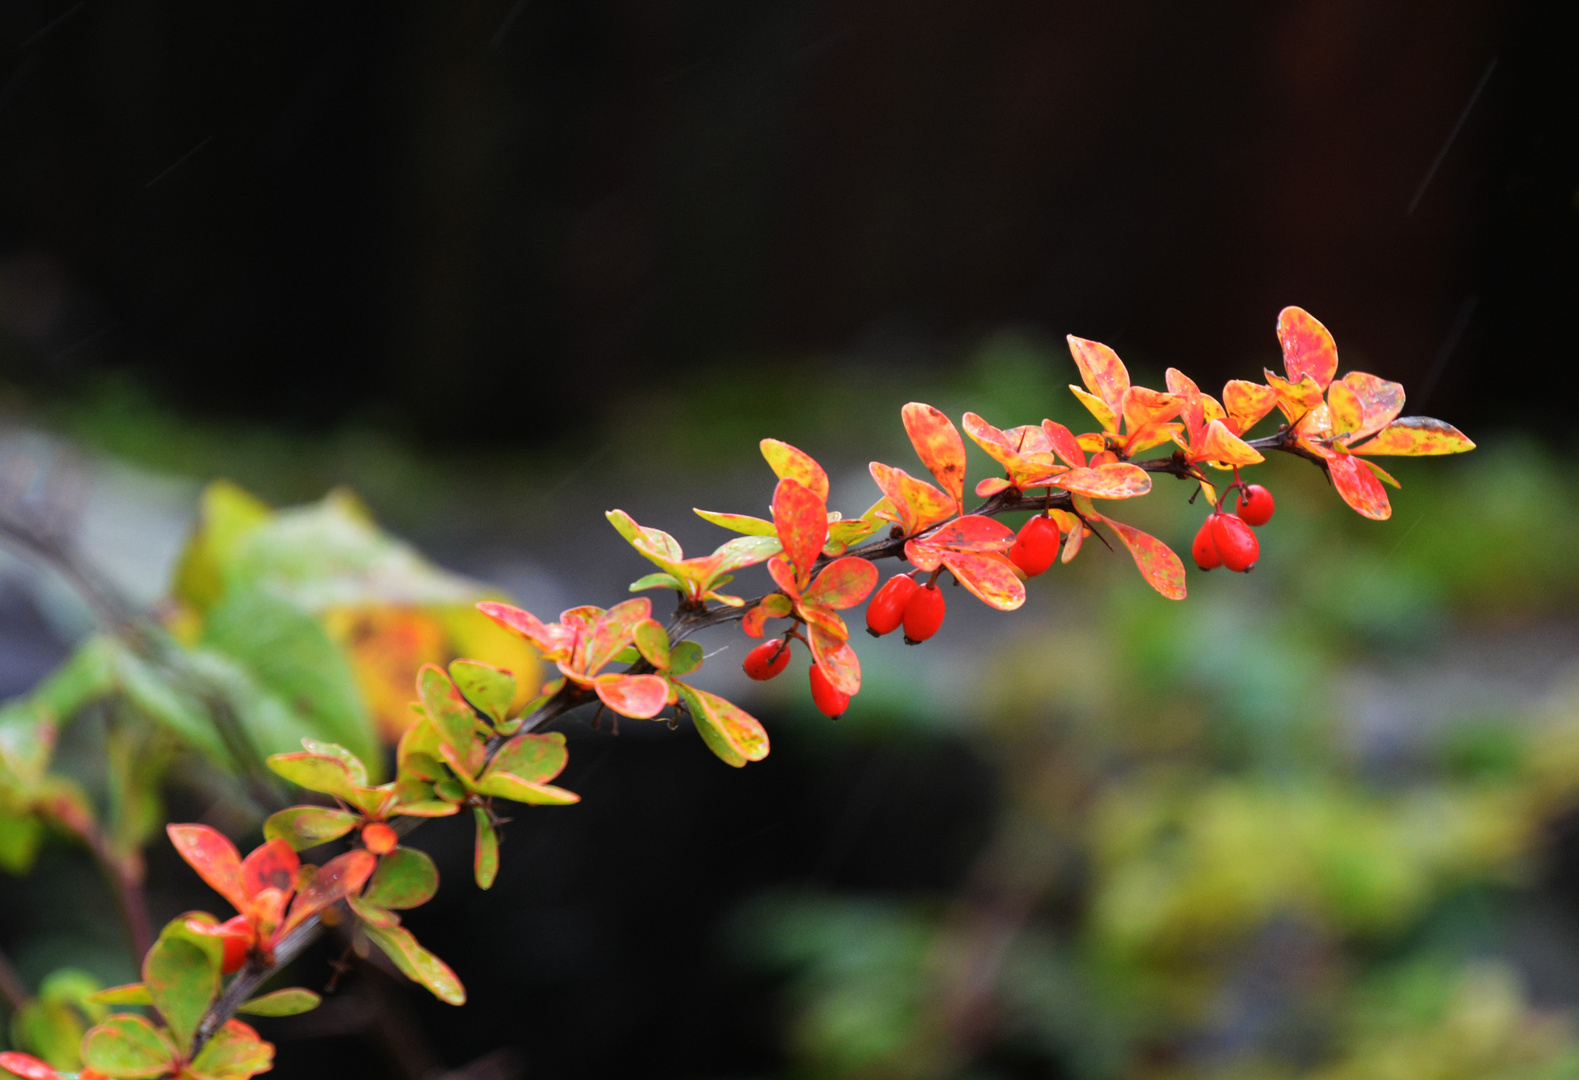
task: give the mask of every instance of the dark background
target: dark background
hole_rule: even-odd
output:
[[[1477,427],[1534,420],[1563,430],[1576,378],[1567,318],[1579,281],[1579,72],[1574,5],[1451,0],[1286,0],[1280,3],[817,2],[631,3],[455,0],[446,4],[11,0],[0,8],[0,318],[9,330],[4,376],[40,394],[59,394],[104,371],[129,371],[168,401],[201,413],[322,427],[353,417],[426,439],[543,442],[607,398],[610,388],[819,353],[940,365],[1005,323],[1103,339],[1142,365],[1177,362],[1211,381],[1275,359],[1271,329],[1278,308],[1297,302],[1330,324],[1352,364],[1406,382],[1417,405]],[[1540,391],[1508,374],[1539,372]]]

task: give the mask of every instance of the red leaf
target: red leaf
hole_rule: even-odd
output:
[[[819,574],[816,580],[804,593],[803,600],[806,604],[825,608],[846,609],[862,602],[877,584],[879,573],[872,561],[855,557],[843,557],[832,562]]]
[[[1181,560],[1166,544],[1144,532],[1111,519],[1105,519],[1129,550],[1138,568],[1149,584],[1168,599],[1181,600],[1186,596],[1185,571]]]
[[[828,531],[826,506],[824,500],[793,478],[784,478],[776,487],[772,502],[775,527],[783,547],[783,556],[795,570],[797,581],[802,588],[809,579],[810,572],[827,539]]]
[[[662,678],[654,675],[603,675],[595,680],[594,687],[601,700],[612,710],[625,716],[638,719],[647,719],[656,716],[667,703],[668,685]]]
[[[278,937],[282,937],[309,918],[348,895],[358,893],[377,867],[378,858],[366,850],[358,848],[341,854],[318,869],[298,894],[279,930]]]
[[[1022,606],[1026,598],[1025,586],[1006,559],[998,554],[950,550],[943,555],[943,563],[970,592],[985,603],[1000,610],[1014,610]]]
[[[1002,551],[1013,543],[1015,535],[1012,529],[997,520],[981,515],[972,514],[963,516],[947,523],[925,537],[924,544],[933,547],[980,551]]]
[[[901,526],[907,536],[952,517],[956,512],[955,504],[947,494],[930,484],[912,477],[901,469],[873,461],[868,467],[879,487],[893,504]]]
[[[764,636],[765,630],[765,623],[768,613],[760,603],[746,613],[742,619],[742,629],[749,637],[760,638]]]
[[[783,555],[774,557],[768,561],[767,566],[770,576],[776,585],[790,595],[799,596],[801,584],[793,568]]]
[[[299,857],[289,843],[281,838],[267,842],[252,851],[241,864],[240,878],[242,890],[250,898],[266,888],[276,888],[288,893],[294,891],[297,873],[300,868]]]
[[[1069,335],[1067,339],[1073,356],[1088,390],[1099,398],[1116,414],[1121,411],[1124,394],[1131,386],[1126,368],[1115,352],[1106,345]]]
[[[1394,421],[1368,442],[1352,449],[1352,453],[1364,455],[1389,455],[1420,456],[1459,453],[1474,449],[1475,444],[1456,428],[1442,421],[1426,417],[1405,417]]]
[[[547,659],[554,660],[568,653],[575,640],[575,634],[559,624],[547,625],[528,612],[510,605],[494,602],[480,602],[476,608],[503,627],[529,640],[542,651]]]
[[[46,1063],[30,1055],[16,1052],[0,1052],[0,1069],[4,1069],[25,1080],[63,1080],[60,1074]]]
[[[1391,514],[1390,502],[1381,483],[1365,461],[1347,454],[1333,453],[1326,459],[1334,487],[1348,505],[1362,515],[1375,520],[1387,520]]]
[[[241,884],[241,860],[238,850],[227,838],[209,826],[198,824],[172,824],[167,826],[167,834],[178,852],[198,873],[207,884],[232,904],[238,912],[247,908],[248,896]]]
[[[1084,467],[1086,463],[1085,455],[1073,433],[1066,426],[1049,419],[1044,419],[1041,426],[1051,448],[1068,464],[1074,467]]]
[[[829,634],[819,626],[811,625],[809,637],[814,658],[828,680],[835,688],[846,694],[854,695],[859,691],[861,683],[861,671],[858,656],[848,642]]]
[[[902,419],[907,433],[920,459],[940,485],[954,500],[957,512],[962,506],[966,468],[966,453],[960,434],[948,417],[937,408],[912,401],[902,408]]]
[[[1287,307],[1279,315],[1277,331],[1289,380],[1297,384],[1308,374],[1320,389],[1325,390],[1335,376],[1338,366],[1338,358],[1334,339],[1328,330],[1310,314],[1298,307]]]
[[[826,473],[818,463],[808,455],[791,445],[775,439],[763,439],[759,444],[764,457],[779,479],[793,479],[806,488],[825,504],[829,494],[829,483]]]

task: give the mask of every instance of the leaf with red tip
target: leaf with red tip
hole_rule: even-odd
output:
[[[167,834],[178,852],[197,872],[207,884],[232,904],[238,912],[244,910],[247,905],[248,897],[241,884],[241,858],[237,849],[227,838],[209,826],[198,824],[172,824],[167,826]]]
[[[1170,420],[1179,414],[1183,400],[1171,393],[1164,393],[1141,386],[1132,386],[1124,393],[1121,405],[1121,411],[1129,430],[1133,432],[1152,424],[1159,424]]]
[[[648,719],[657,715],[667,703],[668,685],[662,678],[652,675],[601,675],[595,680],[594,687],[600,699],[612,710],[622,715],[637,719]]]
[[[811,456],[791,445],[771,438],[761,440],[759,445],[763,456],[780,480],[793,479],[811,492],[821,502],[826,503],[829,493],[829,482],[825,471]]]
[[[442,1001],[457,1006],[465,1003],[466,997],[464,988],[455,974],[444,962],[419,945],[411,933],[402,927],[377,927],[365,923],[360,927],[365,936],[380,948],[407,977],[423,985]]]
[[[716,561],[711,572],[715,574],[723,574],[761,563],[782,549],[776,534],[771,536],[743,536],[728,541],[714,551],[713,557]]]
[[[1117,432],[1119,428],[1119,417],[1116,411],[1105,403],[1102,399],[1070,383],[1069,388],[1076,397],[1098,421],[1105,432]]]
[[[497,832],[487,810],[482,807],[474,807],[474,819],[476,830],[476,838],[474,848],[474,879],[481,890],[489,890],[497,877],[499,865],[499,844]]]
[[[733,767],[742,767],[749,761],[761,761],[770,752],[768,735],[759,720],[720,696],[679,683],[678,690],[705,744],[722,760]]]
[[[64,1080],[60,1073],[38,1058],[22,1053],[9,1051],[0,1053],[0,1068],[5,1070],[24,1080]]]
[[[164,1076],[171,1071],[179,1053],[169,1036],[141,1016],[132,1014],[117,1014],[86,1032],[81,1045],[81,1055],[86,1066],[116,1080],[148,1080]]]
[[[377,867],[379,859],[364,849],[357,849],[341,854],[318,869],[307,883],[298,893],[277,935],[282,937],[307,919],[350,894],[358,893]]]
[[[1121,411],[1124,394],[1131,387],[1127,369],[1114,351],[1104,344],[1069,335],[1067,339],[1073,356],[1087,389],[1099,398],[1116,414]]]
[[[181,933],[164,933],[145,956],[142,967],[143,984],[178,1047],[184,1050],[189,1046],[199,1023],[220,989],[220,950],[215,949],[213,955]]]
[[[593,625],[587,637],[582,671],[589,676],[594,675],[616,655],[633,641],[636,627],[651,616],[651,601],[643,596],[622,602],[605,612]]]
[[[477,609],[501,626],[525,638],[537,646],[547,659],[554,660],[567,655],[575,640],[575,634],[563,626],[545,624],[529,612],[511,605],[496,602],[486,601],[476,604]]]
[[[872,461],[868,467],[878,486],[892,502],[902,528],[907,535],[912,534],[951,517],[957,512],[954,501],[945,493],[931,484],[912,477],[902,469]]]
[[[1041,426],[1051,448],[1069,465],[1075,467],[1084,467],[1086,463],[1085,453],[1081,448],[1075,435],[1064,425],[1049,419],[1044,419]]]
[[[1352,449],[1352,453],[1363,455],[1427,456],[1459,453],[1474,449],[1476,445],[1458,429],[1442,421],[1426,417],[1403,417],[1392,422],[1369,441]]]
[[[1335,341],[1326,327],[1303,309],[1290,306],[1279,313],[1277,332],[1289,380],[1298,384],[1308,374],[1320,389],[1324,391],[1334,377],[1339,366]]]
[[[194,1080],[243,1080],[272,1069],[274,1046],[261,1039],[253,1028],[239,1020],[231,1019],[226,1022],[205,1045],[182,1076],[182,1080],[189,1076]]]
[[[979,481],[975,488],[975,494],[979,497],[986,498],[1013,487],[1013,483],[1008,479],[1001,477],[990,477]]]
[[[862,602],[876,586],[880,574],[872,561],[851,556],[840,558],[828,564],[802,596],[805,604],[826,608],[846,609]]]
[[[1109,518],[1105,519],[1128,549],[1146,581],[1163,596],[1176,601],[1186,598],[1185,570],[1181,560],[1165,543],[1139,530]]]
[[[1198,460],[1205,461],[1228,467],[1242,467],[1260,463],[1265,460],[1263,455],[1238,437],[1231,433],[1223,421],[1214,419],[1206,426],[1200,446],[1192,457]]]
[[[811,625],[809,637],[814,659],[831,685],[843,693],[853,695],[859,692],[861,684],[861,669],[857,654],[847,641],[827,632],[821,626]]]
[[[1002,556],[992,553],[950,550],[944,554],[942,562],[967,590],[988,605],[1003,611],[1014,610],[1022,606],[1026,598],[1025,587],[1009,562]]]
[[[1053,485],[1091,498],[1108,499],[1125,499],[1147,494],[1151,489],[1151,481],[1148,472],[1130,463],[1109,463],[1090,468],[1074,469],[1053,479]]]
[[[693,508],[693,512],[705,520],[724,528],[750,536],[776,537],[776,531],[772,522],[765,519],[744,515],[709,511]]]
[[[824,499],[791,477],[778,482],[773,498],[774,521],[783,549],[783,556],[795,570],[797,581],[803,586],[808,581],[811,568],[820,554],[828,535],[827,513]]]
[[[616,529],[638,552],[664,568],[683,559],[683,552],[678,542],[669,534],[659,529],[641,526],[624,511],[616,509],[606,512],[606,517]]]
[[[1376,520],[1387,520],[1391,514],[1391,508],[1385,490],[1366,462],[1349,454],[1335,453],[1327,458],[1328,467],[1335,488],[1347,504],[1363,516]]]
[[[550,784],[532,783],[507,772],[491,771],[473,785],[478,794],[505,799],[530,805],[550,805],[559,806],[575,804],[581,800],[578,794]]]
[[[266,888],[276,888],[288,893],[292,892],[301,863],[292,846],[283,839],[273,839],[253,850],[242,862],[240,877],[242,890],[250,898]]]
[[[966,453],[960,433],[946,415],[932,406],[912,401],[902,408],[902,418],[905,429],[920,459],[944,491],[953,498],[957,512],[962,505],[966,467]]]

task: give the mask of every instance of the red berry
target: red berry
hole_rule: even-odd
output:
[[[1233,572],[1245,572],[1253,568],[1259,555],[1259,544],[1254,532],[1242,519],[1232,514],[1218,513],[1210,517],[1212,542],[1223,564]]]
[[[913,576],[905,573],[890,579],[874,594],[866,609],[866,620],[868,633],[875,637],[890,633],[898,628],[903,620],[907,604],[918,586]]]
[[[752,680],[763,681],[771,679],[782,673],[788,665],[791,655],[791,649],[788,641],[780,639],[761,643],[751,650],[743,662],[743,670]]]
[[[817,664],[813,664],[809,670],[809,674],[812,698],[815,705],[821,712],[833,719],[839,718],[846,710],[851,696],[835,688]]]
[[[1261,526],[1272,518],[1276,504],[1269,491],[1264,486],[1252,484],[1242,488],[1238,497],[1237,512],[1238,516],[1251,526]]]
[[[1038,515],[1031,518],[1022,526],[1007,553],[1009,559],[1029,577],[1038,576],[1049,569],[1057,557],[1061,538],[1061,534],[1056,523],[1044,515]]]
[[[1192,556],[1201,570],[1209,571],[1223,564],[1211,537],[1212,519],[1218,515],[1214,513],[1208,516],[1196,534],[1192,543]]]
[[[915,590],[906,606],[903,622],[905,643],[909,645],[918,644],[933,636],[939,629],[946,613],[946,605],[942,592],[933,581]]]
[[[395,849],[398,845],[399,836],[392,827],[382,822],[371,822],[362,828],[362,840],[368,851],[375,855],[382,856]]]

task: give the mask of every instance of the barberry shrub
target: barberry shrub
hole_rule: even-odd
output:
[[[1068,339],[1083,385],[1070,387],[1098,424],[1081,434],[1051,420],[1001,428],[970,412],[959,425],[928,404],[906,404],[900,420],[932,482],[878,461],[869,466],[880,496],[859,518],[828,511],[829,475],[808,452],[770,438],[760,448],[776,479],[769,518],[698,510],[702,518],[736,534],[707,555],[687,557],[671,535],[613,509],[608,521],[656,569],[630,584],[632,593],[674,593],[674,610],[661,622],[647,594],[605,607],[575,606],[549,622],[423,565],[413,552],[378,535],[344,495],[307,514],[276,515],[230,486],[212,488],[161,629],[112,608],[107,624],[58,674],[0,716],[0,865],[24,872],[46,824],[77,838],[105,865],[126,914],[142,981],[108,989],[76,984],[66,1004],[21,1001],[13,1034],[23,1049],[0,1054],[0,1067],[32,1080],[63,1076],[237,1080],[269,1070],[274,1049],[237,1015],[281,1016],[314,1008],[320,996],[305,988],[263,989],[330,922],[449,1004],[466,1001],[461,978],[403,927],[400,914],[434,897],[440,880],[431,857],[401,841],[426,818],[465,815],[474,821],[473,880],[487,890],[499,873],[500,804],[568,806],[580,798],[553,783],[568,763],[564,736],[544,729],[580,705],[633,720],[689,720],[714,755],[738,768],[769,754],[769,733],[753,715],[702,685],[699,630],[732,622],[758,640],[743,665],[753,679],[775,678],[804,650],[813,704],[832,718],[858,708],[862,669],[843,613],[869,600],[886,558],[910,564],[870,601],[867,630],[920,645],[946,629],[945,576],[991,608],[1007,612],[1026,604],[1028,580],[1077,557],[1091,538],[1123,546],[1148,584],[1172,601],[1186,598],[1186,568],[1167,543],[1111,516],[1106,505],[1149,495],[1157,473],[1182,479],[1210,510],[1191,547],[1199,567],[1249,570],[1262,554],[1253,528],[1272,516],[1272,494],[1240,477],[1272,450],[1300,456],[1322,469],[1346,504],[1375,521],[1390,515],[1379,456],[1458,454],[1474,444],[1441,420],[1402,416],[1403,387],[1360,371],[1341,377],[1332,335],[1304,310],[1287,308],[1277,320],[1285,373],[1228,382],[1218,400],[1173,368],[1162,391],[1135,385],[1114,350],[1092,340]],[[262,824],[263,842],[246,856],[209,825],[169,823],[164,834],[197,875],[236,911],[232,917],[189,911],[152,933],[141,897],[141,850],[159,822],[154,799],[171,738],[242,776],[257,803],[279,803]],[[103,700],[118,701],[127,719],[106,746],[112,794],[105,811],[49,766],[59,724]],[[967,453],[962,430],[998,467],[973,487],[980,504],[966,509]],[[726,591],[740,572],[762,563],[773,588],[751,599]],[[1283,421],[1260,438],[1250,435],[1275,409]],[[278,798],[279,779],[304,795],[294,805]],[[998,518],[1018,512],[1032,515],[1017,533]],[[377,738],[394,743],[392,776]]]

